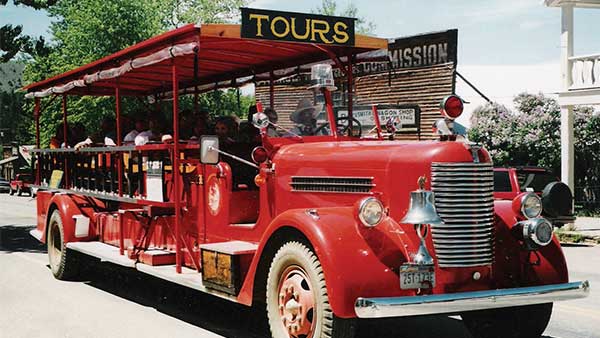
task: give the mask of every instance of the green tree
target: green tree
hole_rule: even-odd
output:
[[[173,28],[181,26],[182,24],[195,23],[223,23],[236,21],[239,14],[239,8],[248,4],[247,0],[164,0],[158,2],[161,14],[162,21],[165,28]]]
[[[325,15],[338,16],[357,18],[356,23],[356,30],[358,33],[370,35],[374,34],[374,31],[376,27],[375,23],[371,21],[366,19],[365,17],[359,16],[358,9],[352,1],[343,9],[339,9],[338,5],[336,0],[322,0],[321,5],[311,11],[311,12]]]

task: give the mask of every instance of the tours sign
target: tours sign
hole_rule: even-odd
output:
[[[242,38],[311,43],[315,43],[333,45],[353,46],[355,42],[355,19],[351,18],[310,14],[287,12],[265,10],[249,8],[241,8],[242,23],[241,34]]]

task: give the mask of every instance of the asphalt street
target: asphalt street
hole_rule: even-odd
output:
[[[39,337],[112,337],[138,336],[191,337],[269,337],[269,331],[262,309],[248,308],[127,269],[105,263],[91,262],[81,282],[66,282],[55,280],[49,270],[45,248],[28,235],[35,221],[35,200],[0,193],[0,338]],[[591,282],[592,290],[589,298],[555,304],[552,319],[544,337],[551,338],[600,338],[600,293],[594,291],[600,286],[600,247],[570,246],[564,248],[569,266],[571,280],[587,279]],[[359,321],[357,337],[436,338],[470,338],[459,317],[434,316],[388,320]]]

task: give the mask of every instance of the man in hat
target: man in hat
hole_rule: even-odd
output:
[[[302,136],[327,135],[329,134],[328,129],[324,128],[317,130],[316,119],[323,106],[321,104],[313,105],[308,98],[302,98],[299,102],[294,112],[290,115],[290,119],[297,125],[291,130],[294,134]]]

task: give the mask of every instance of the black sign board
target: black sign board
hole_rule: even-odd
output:
[[[283,41],[326,44],[331,45],[336,45],[353,46],[355,42],[355,19],[351,18],[300,13],[275,11],[247,8],[241,8],[242,23],[241,30],[241,34],[242,38],[246,38]]]
[[[430,66],[438,64],[451,63],[456,64],[457,58],[457,46],[458,30],[453,29],[446,31],[426,34],[396,39],[388,45],[388,56],[392,69]]]

